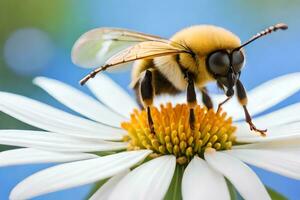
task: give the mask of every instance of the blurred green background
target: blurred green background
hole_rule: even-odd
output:
[[[286,22],[289,26],[289,31],[277,33],[256,42],[246,48],[247,54],[247,63],[242,75],[242,79],[248,89],[252,88],[269,79],[291,72],[299,71],[300,61],[300,47],[299,42],[300,28],[299,24],[300,12],[300,0],[254,0],[250,1],[230,0],[225,1],[211,0],[189,0],[185,1],[173,0],[161,1],[157,0],[149,1],[127,0],[91,0],[87,1],[79,0],[0,0],[0,90],[18,93],[34,98],[71,112],[73,112],[59,104],[38,88],[32,85],[32,78],[39,76],[51,77],[68,83],[82,90],[87,91],[84,87],[78,86],[78,80],[89,71],[72,65],[70,58],[70,53],[73,43],[81,34],[90,29],[103,26],[120,27],[168,37],[182,28],[196,24],[213,24],[227,28],[237,34],[244,41],[263,28],[278,22]],[[24,166],[0,168],[0,199],[7,199],[9,192],[16,183],[32,173],[50,165],[28,165]],[[264,183],[276,189],[291,199],[298,199],[300,195],[300,182],[289,179],[255,168]],[[42,196],[35,199],[83,199],[89,190],[90,186],[82,187]],[[0,128],[5,129],[9,128],[28,129],[34,129],[0,112]],[[130,92],[127,87],[129,81],[129,71],[119,74],[110,74],[110,76]],[[267,112],[298,101],[300,96],[296,94]]]

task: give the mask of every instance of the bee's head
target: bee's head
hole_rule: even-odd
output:
[[[285,30],[289,27],[283,23],[279,23],[271,26],[264,30],[258,33],[252,37],[247,41],[241,45],[231,50],[226,49],[220,50],[215,51],[209,54],[206,61],[207,70],[212,74],[217,81],[217,84],[223,89],[227,87],[226,96],[230,97],[234,95],[234,91],[233,88],[240,76],[242,67],[243,67],[245,58],[242,48],[256,40],[275,31],[280,30]]]
[[[234,92],[233,88],[235,85],[240,76],[242,67],[243,67],[245,58],[243,51],[240,49],[235,49],[233,50],[218,50],[211,53],[207,58],[206,62],[207,70],[213,75],[216,80],[218,84],[223,90],[225,86],[227,90],[225,95],[229,97],[233,96]]]

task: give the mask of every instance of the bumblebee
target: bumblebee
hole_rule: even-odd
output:
[[[133,62],[132,79],[131,86],[135,91],[139,104],[146,109],[147,113],[150,130],[154,132],[152,117],[150,108],[153,103],[154,96],[166,93],[175,95],[186,90],[186,98],[190,113],[189,117],[190,127],[194,129],[194,108],[197,104],[196,91],[197,88],[202,94],[202,100],[205,106],[209,109],[213,108],[212,101],[206,88],[206,84],[213,81],[222,89],[227,97],[223,102],[219,103],[218,109],[232,97],[235,92],[241,106],[243,107],[246,121],[249,125],[251,130],[258,132],[263,135],[265,135],[266,130],[258,129],[252,122],[251,116],[247,109],[247,97],[245,88],[240,80],[241,72],[245,62],[245,54],[244,47],[255,40],[272,32],[279,30],[284,30],[288,28],[287,24],[279,23],[264,30],[258,33],[244,43],[233,33],[223,28],[210,25],[199,25],[186,28],[178,32],[169,39],[156,36],[123,29],[111,28],[100,28],[92,30],[82,35],[75,44],[72,51],[72,59],[75,64],[86,67],[101,66],[94,70],[80,81],[81,85],[85,84],[89,79],[94,77],[99,72],[112,69],[123,68],[124,64]]]

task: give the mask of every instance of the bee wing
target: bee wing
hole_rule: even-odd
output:
[[[106,60],[118,52],[124,49],[137,43],[145,41],[159,40],[163,38],[157,36],[145,34],[124,29],[110,28],[98,28],[87,32],[80,37],[75,43],[72,50],[72,59],[73,63],[83,67],[90,68],[102,65],[104,64]]]
[[[141,59],[149,59],[162,56],[171,55],[182,53],[187,53],[187,49],[186,49],[167,40],[161,39],[162,40],[153,41],[149,41],[141,42],[137,44],[127,48],[114,55],[107,60],[105,64],[106,68],[110,68],[116,65],[122,64],[130,62]]]
[[[157,39],[159,40],[141,42],[125,49],[114,55],[107,60],[104,65],[101,66],[92,71],[91,73],[81,80],[81,84],[83,84],[98,73],[105,70],[110,69],[112,69],[120,65],[132,62],[133,61],[141,59],[149,59],[157,57],[165,56],[170,55],[174,55],[182,53],[187,53],[191,54],[192,53],[189,49],[182,45],[168,40],[162,39]]]

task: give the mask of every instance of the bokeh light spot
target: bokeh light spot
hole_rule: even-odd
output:
[[[47,66],[53,57],[54,53],[54,45],[47,33],[41,30],[33,28],[27,28],[25,29],[20,29],[11,34],[5,43],[4,48],[4,57],[5,61],[10,68],[18,74],[23,75],[33,75],[37,73]]]

